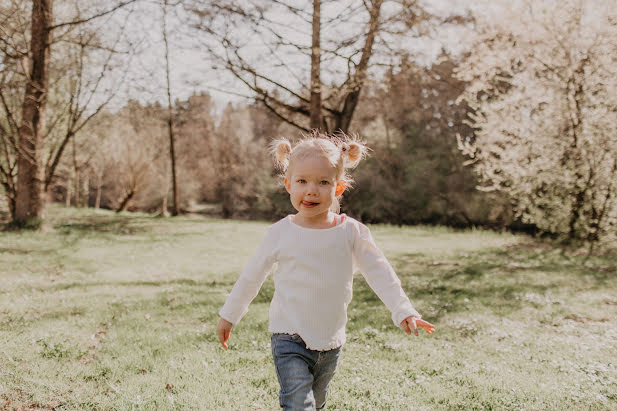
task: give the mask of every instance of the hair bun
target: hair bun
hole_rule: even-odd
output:
[[[357,166],[360,161],[366,153],[367,149],[363,144],[356,142],[349,143],[345,143],[341,148],[345,161],[345,168],[353,168]]]
[[[292,149],[290,142],[284,138],[276,139],[271,143],[271,151],[275,158],[276,163],[281,169],[286,170],[289,164],[289,159]]]

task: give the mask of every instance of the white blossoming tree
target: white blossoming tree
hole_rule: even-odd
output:
[[[601,0],[548,0],[510,1],[491,1],[494,12],[476,16],[475,34],[476,38],[457,75],[468,84],[461,97],[474,109],[468,123],[475,129],[475,139],[458,138],[459,148],[465,152],[481,178],[483,190],[501,190],[508,193],[518,214],[524,222],[533,224],[545,232],[557,234],[569,242],[589,241],[591,253],[594,243],[615,241],[617,221],[617,2]]]

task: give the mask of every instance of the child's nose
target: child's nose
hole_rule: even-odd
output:
[[[310,183],[308,186],[308,194],[317,195],[318,193],[318,185],[313,183]]]

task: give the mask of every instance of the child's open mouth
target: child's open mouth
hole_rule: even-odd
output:
[[[320,204],[315,202],[302,201],[302,205],[305,207],[314,207]]]

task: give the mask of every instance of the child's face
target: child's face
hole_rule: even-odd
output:
[[[284,180],[286,188],[290,195],[290,199],[294,207],[303,218],[319,218],[328,215],[329,209],[336,196],[341,194],[344,189],[344,185],[336,181],[336,170],[328,161],[324,156],[310,156],[305,158],[296,160],[290,170],[289,177]]]

